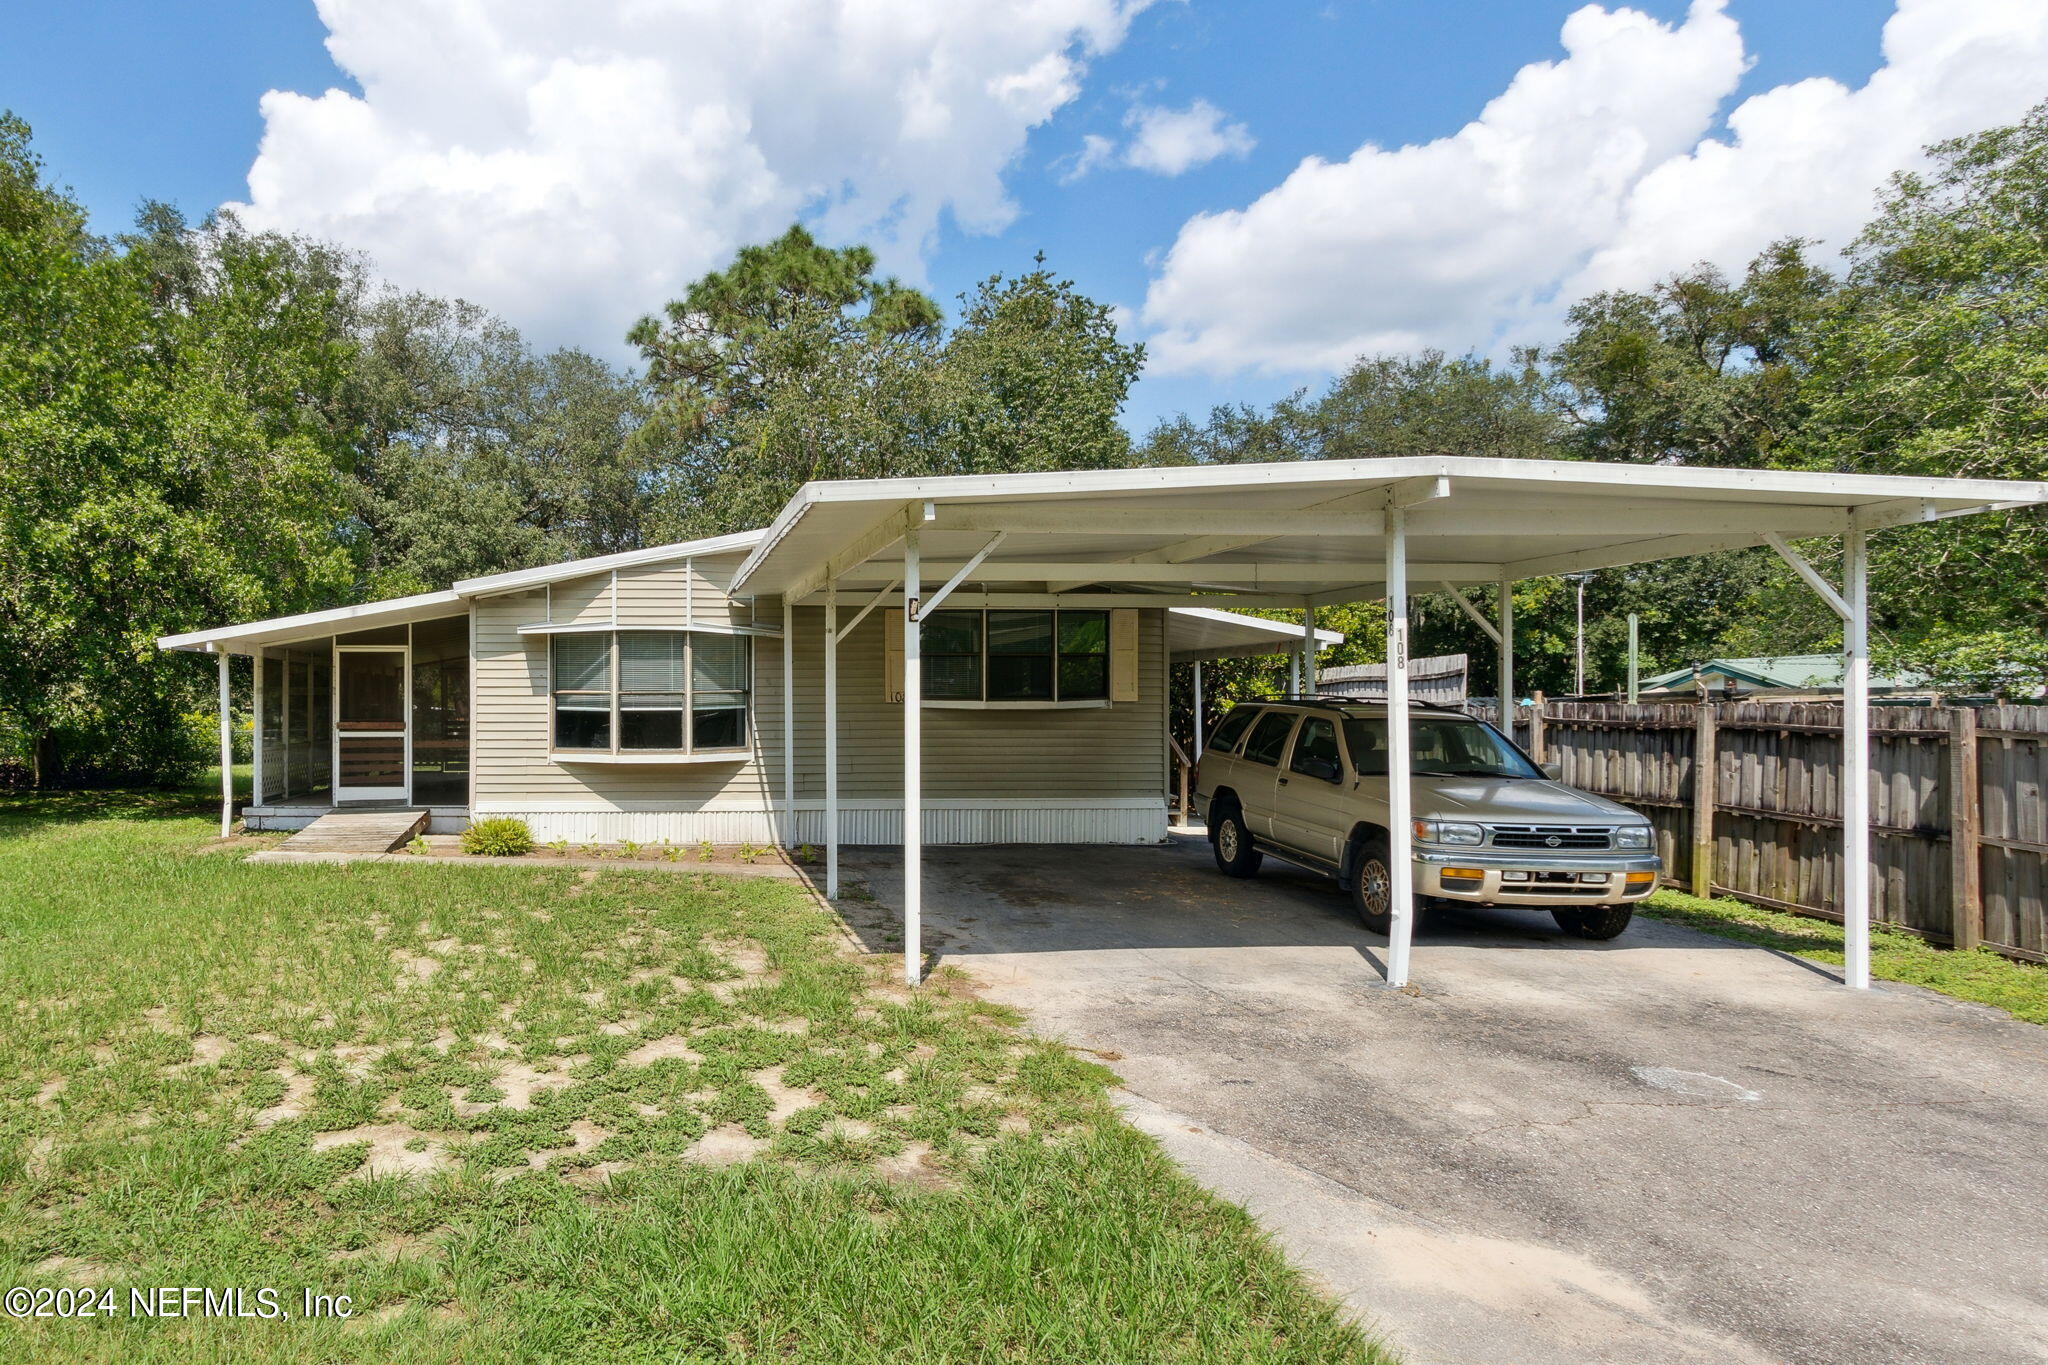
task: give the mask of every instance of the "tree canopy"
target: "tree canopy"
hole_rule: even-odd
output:
[[[463,577],[761,525],[808,479],[1431,454],[2048,478],[2048,104],[2020,121],[1933,147],[1925,170],[1891,182],[1871,223],[1834,265],[1797,239],[1774,244],[1738,273],[1696,265],[1643,290],[1603,292],[1573,304],[1556,344],[1495,357],[1438,353],[1363,356],[1319,390],[1167,420],[1133,444],[1120,418],[1145,352],[1119,335],[1114,311],[1045,266],[984,279],[947,313],[925,292],[882,273],[866,246],[823,244],[801,226],[739,252],[630,330],[637,373],[576,349],[543,350],[473,304],[376,286],[372,264],[332,245],[146,203],[130,232],[103,238],[46,172],[20,119],[0,115],[0,771],[47,781],[176,777],[201,758],[188,717],[211,684],[202,661],[156,652],[157,634],[441,586]],[[2023,511],[1885,532],[1874,540],[1873,591],[1881,663],[1922,668],[1947,687],[2037,689],[2048,677],[2048,521]],[[1766,553],[1603,571],[1587,586],[1590,685],[1620,685],[1626,613],[1641,614],[1646,668],[1677,666],[1718,653],[1801,652],[1833,646],[1839,625]],[[1571,682],[1572,588],[1548,578],[1517,587],[1520,685],[1556,693]],[[1492,646],[1442,594],[1416,599],[1415,650],[1472,653],[1481,691],[1492,677]],[[1383,632],[1378,607],[1325,610],[1350,637],[1334,662],[1377,660]],[[1272,662],[1218,667],[1215,692],[1276,688],[1281,671]]]

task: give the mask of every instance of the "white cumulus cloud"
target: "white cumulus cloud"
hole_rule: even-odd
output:
[[[1192,168],[1224,156],[1244,157],[1255,144],[1245,124],[1227,121],[1223,111],[1204,99],[1196,98],[1185,110],[1146,105],[1132,110],[1126,123],[1135,130],[1124,157],[1132,167],[1174,177]]]
[[[1457,350],[1549,335],[1568,303],[1598,288],[1638,287],[1701,259],[1737,269],[1772,239],[1799,234],[1839,248],[1869,216],[1886,176],[1913,163],[1924,144],[2016,118],[2048,91],[2048,7],[2039,0],[1900,0],[1883,33],[1884,66],[1855,90],[1825,78],[1801,81],[1752,95],[1727,112],[1725,137],[1712,134],[1748,63],[1739,29],[1720,0],[1695,0],[1683,22],[1667,25],[1634,10],[1587,5],[1564,21],[1561,60],[1526,65],[1472,123],[1437,141],[1388,149],[1367,143],[1341,163],[1309,158],[1250,206],[1189,219],[1159,266],[1142,307],[1155,366],[1168,371],[1330,371],[1363,352],[1437,346]]]
[[[1094,133],[1083,136],[1081,149],[1064,159],[1063,182],[1070,183],[1096,170],[1113,166],[1129,167],[1171,177],[1225,156],[1245,157],[1256,144],[1246,125],[1228,120],[1224,112],[1205,99],[1196,98],[1184,109],[1142,104],[1131,106],[1123,121],[1132,134],[1122,146],[1114,138]]]
[[[366,251],[394,283],[465,297],[502,313],[543,339],[616,350],[625,327],[746,242],[774,234],[801,215],[829,238],[874,241],[889,267],[914,274],[943,214],[971,233],[1000,231],[1017,213],[1002,179],[1029,132],[1077,94],[1089,58],[1119,44],[1142,0],[755,0],[742,6],[690,0],[589,0],[579,5],[474,4],[467,0],[317,0],[333,58],[363,92],[266,93],[261,105],[265,128],[244,204],[231,205],[251,226],[312,232]]]

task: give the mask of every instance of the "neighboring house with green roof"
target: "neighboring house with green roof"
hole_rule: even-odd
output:
[[[1762,696],[1783,699],[1834,697],[1841,693],[1844,665],[1840,653],[1736,658],[1717,658],[1643,680],[1638,694],[1647,699],[1665,699],[1696,694],[1703,686],[1712,693],[1725,694],[1732,686],[1737,697]],[[1884,675],[1873,673],[1869,681],[1872,696],[1934,695],[1926,676],[1907,673]]]

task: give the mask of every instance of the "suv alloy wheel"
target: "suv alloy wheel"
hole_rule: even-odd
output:
[[[1234,806],[1222,813],[1214,833],[1213,844],[1217,864],[1220,870],[1233,877],[1247,878],[1256,874],[1263,862],[1263,853],[1255,847],[1244,825],[1241,811]]]
[[[1383,836],[1374,836],[1361,842],[1356,855],[1350,883],[1352,904],[1363,926],[1370,932],[1384,936],[1390,934],[1392,923],[1392,882],[1387,843]]]

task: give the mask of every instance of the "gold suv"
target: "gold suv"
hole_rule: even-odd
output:
[[[1585,938],[1611,939],[1626,929],[1636,903],[1655,888],[1661,870],[1654,830],[1643,816],[1611,801],[1570,787],[1539,767],[1500,731],[1461,712],[1410,706],[1414,887],[1420,897],[1549,910],[1562,930]],[[1241,703],[1214,728],[1193,780],[1196,809],[1204,816],[1220,870],[1244,878],[1255,874],[1266,854],[1337,877],[1367,928],[1384,935],[1391,925],[1386,708],[1379,704],[1317,700]]]

